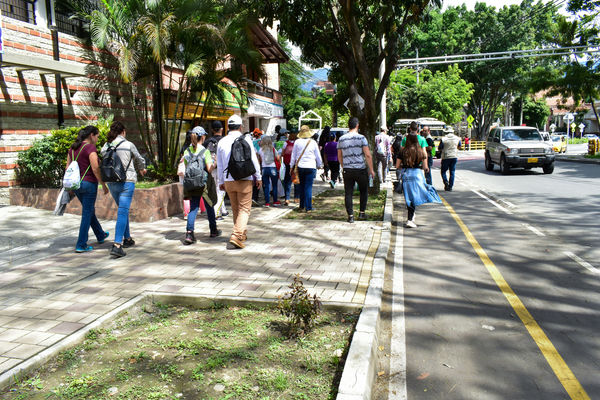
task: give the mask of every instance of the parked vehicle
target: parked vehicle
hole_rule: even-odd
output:
[[[565,153],[567,149],[567,144],[566,137],[562,135],[553,135],[551,136],[553,151],[556,153]]]
[[[535,167],[542,167],[544,174],[551,174],[554,169],[555,154],[551,146],[544,142],[539,132],[536,127],[510,126],[508,127],[493,127],[490,132],[486,140],[485,159],[485,168],[489,171],[494,170],[494,164],[498,164],[502,174],[507,174],[511,168],[524,168],[528,170]]]
[[[585,138],[589,139],[587,140],[594,139],[599,139],[599,137],[595,134],[585,134],[584,137]]]

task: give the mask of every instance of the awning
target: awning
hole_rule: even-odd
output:
[[[9,67],[14,67],[17,71],[36,70],[42,75],[47,74],[61,74],[62,77],[75,77],[86,76],[85,65],[68,63],[45,58],[43,58],[27,55],[6,52],[0,55],[0,68]]]
[[[254,45],[263,57],[265,63],[284,63],[290,60],[289,56],[285,52],[274,37],[260,24],[253,24],[250,28],[253,38]]]

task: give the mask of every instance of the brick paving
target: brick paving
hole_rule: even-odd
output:
[[[274,299],[286,292],[295,274],[302,275],[306,287],[325,301],[363,304],[373,259],[381,232],[375,228],[382,223],[368,222],[346,223],[342,222],[289,220],[282,217],[289,208],[253,208],[249,226],[247,247],[242,250],[227,249],[227,241],[232,228],[231,216],[218,223],[224,236],[212,239],[208,237],[208,221],[201,215],[196,222],[197,244],[183,246],[185,220],[176,217],[151,223],[132,223],[130,228],[137,245],[127,250],[128,256],[113,260],[108,254],[111,244],[94,245],[94,252],[76,255],[73,251],[80,216],[66,215],[58,218],[47,211],[3,206],[0,210],[0,233],[17,232],[10,239],[4,238],[3,243],[19,242],[19,235],[30,235],[20,243],[46,243],[27,252],[27,246],[20,246],[17,258],[4,257],[0,262],[0,374],[5,372],[27,359],[44,350],[138,295],[148,291],[182,295],[235,296]],[[22,227],[23,222],[14,216],[24,212],[31,233]],[[113,232],[114,221],[103,221],[103,227]],[[324,185],[316,183],[317,191],[323,190]],[[10,225],[19,223],[13,232]]]

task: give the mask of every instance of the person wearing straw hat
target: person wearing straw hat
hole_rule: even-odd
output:
[[[321,168],[323,164],[318,145],[316,141],[312,139],[312,134],[311,129],[304,124],[300,129],[297,140],[294,144],[290,163],[292,170],[296,167],[298,167],[300,203],[298,210],[300,212],[306,211],[308,213],[312,212],[312,190],[313,182],[316,176],[317,168]]]

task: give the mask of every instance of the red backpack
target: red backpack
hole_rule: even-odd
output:
[[[286,146],[283,152],[283,159],[285,164],[289,165],[291,161],[291,157],[293,149],[294,143],[294,141],[288,140],[286,142]]]

